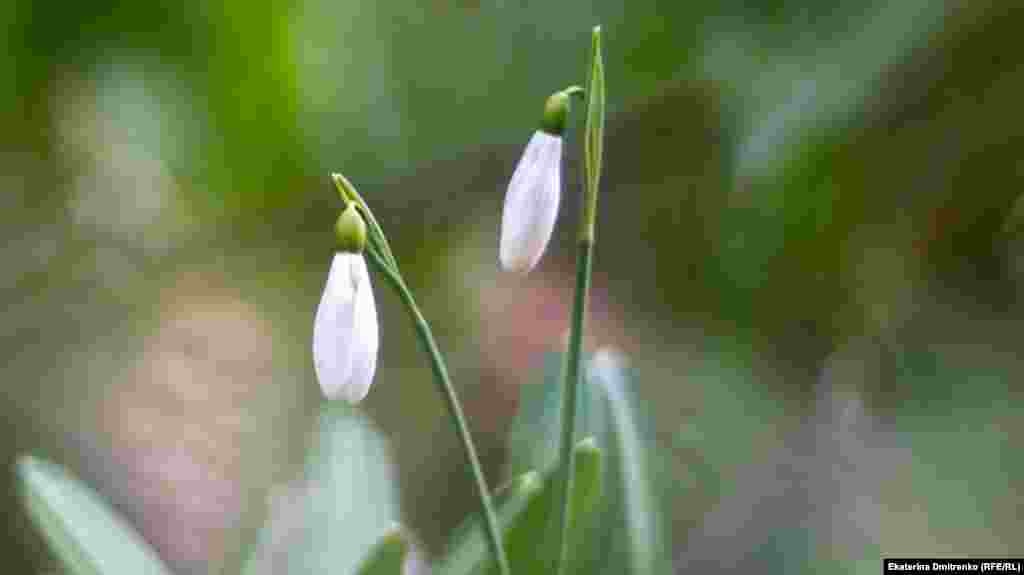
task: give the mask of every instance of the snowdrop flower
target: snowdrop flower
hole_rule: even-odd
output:
[[[569,98],[579,88],[571,88],[548,97],[541,128],[534,133],[513,173],[505,196],[500,235],[499,260],[505,270],[517,272],[528,272],[536,266],[551,237],[559,208],[561,187],[560,177],[563,142],[562,136],[569,107]]]
[[[379,338],[379,330],[374,296],[365,260],[361,252],[365,244],[365,226],[354,205],[350,204],[339,218],[335,228],[340,247],[333,257],[326,285],[316,313],[313,334],[313,354],[316,374],[324,395],[329,399],[342,398],[353,404],[359,402],[366,396],[375,372]]]

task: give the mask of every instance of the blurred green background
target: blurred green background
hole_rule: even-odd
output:
[[[592,344],[622,348],[634,366],[648,452],[660,481],[676,569],[715,572],[746,566],[765,572],[876,572],[879,554],[1021,554],[1024,529],[1024,365],[1019,294],[1024,284],[1024,209],[1017,202],[1023,183],[1024,4],[1014,1],[742,0],[530,3],[373,1],[72,3],[8,0],[0,10],[0,222],[0,366],[3,462],[34,451],[68,465],[115,504],[179,573],[226,571],[254,549],[256,572],[318,572],[302,560],[330,550],[334,567],[351,564],[393,520],[407,523],[435,553],[452,527],[474,508],[468,473],[402,309],[377,282],[383,341],[375,385],[361,407],[324,406],[314,377],[310,349],[313,315],[326,275],[338,202],[326,174],[343,171],[371,203],[450,361],[493,482],[506,478],[520,385],[538,382],[545,352],[558,350],[567,322],[577,191],[570,185],[553,245],[535,275],[513,279],[497,272],[497,233],[504,186],[550,92],[584,80],[591,25],[605,30],[609,112],[591,327]],[[48,572],[56,567],[21,510],[13,473],[3,474],[1,555],[12,572]],[[565,180],[581,179],[573,131]]]

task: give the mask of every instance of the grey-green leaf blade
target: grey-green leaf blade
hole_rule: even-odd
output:
[[[68,572],[77,575],[110,575],[120,573],[135,575],[172,575],[170,571],[155,552],[130,525],[95,492],[58,465],[33,456],[22,456],[17,463],[17,473],[24,502],[32,519]]]
[[[437,572],[452,575],[465,575],[482,572],[489,553],[483,532],[479,527],[478,519],[474,514],[465,520],[454,531],[444,557],[440,558],[435,568]],[[534,471],[529,471],[515,478],[496,492],[494,498],[499,523],[504,527],[514,520],[527,506],[531,498],[539,493],[542,485],[540,475]]]

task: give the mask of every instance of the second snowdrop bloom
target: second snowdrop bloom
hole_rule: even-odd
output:
[[[333,257],[326,285],[316,313],[313,334],[313,351],[315,371],[323,393],[329,399],[341,398],[353,404],[362,400],[367,394],[375,372],[379,340],[379,329],[375,301],[366,262],[361,252],[365,242],[365,226],[354,207],[350,205],[340,217],[336,226],[340,249]]]
[[[527,272],[535,267],[550,240],[558,213],[561,191],[561,162],[563,146],[562,136],[569,107],[571,89],[553,94],[546,103],[542,127],[532,135],[520,160],[513,173],[505,196],[500,234],[499,261],[505,270],[517,272]]]

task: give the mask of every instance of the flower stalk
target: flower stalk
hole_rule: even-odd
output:
[[[341,173],[332,173],[331,178],[340,197],[347,207],[351,204],[356,206],[368,223],[369,229],[369,239],[392,267],[397,270],[397,264],[383,231],[365,201],[352,184]]]
[[[502,575],[509,575],[510,572],[490,494],[459,400],[452,384],[445,364],[429,326],[419,309],[410,291],[398,273],[386,262],[384,257],[375,249],[371,248],[368,252],[371,260],[399,296],[412,318],[417,335],[430,360],[431,367],[445,403],[453,425],[464,448],[469,465],[472,471],[480,503],[480,511],[485,523],[485,529],[489,546]]]
[[[584,132],[584,165],[586,177],[577,249],[575,290],[570,321],[570,330],[564,375],[561,413],[560,460],[563,472],[561,486],[561,523],[559,535],[559,555],[557,573],[562,574],[567,572],[570,557],[571,545],[569,534],[573,512],[571,508],[574,470],[573,448],[580,381],[580,368],[582,345],[591,275],[596,223],[597,201],[601,171],[605,106],[605,93],[600,26],[592,30],[592,64],[589,85],[586,91],[587,99],[586,124]]]
[[[339,244],[352,243],[351,247],[365,248],[364,254],[396,292],[412,318],[416,333],[428,356],[434,376],[447,408],[453,426],[462,445],[474,479],[484,523],[486,538],[501,575],[511,575],[490,493],[458,398],[431,330],[400,273],[398,265],[383,231],[366,202],[358,193],[353,185],[342,174],[334,173],[331,178],[346,208],[336,227]],[[360,218],[354,214],[354,210],[358,210]],[[357,223],[366,223],[361,229]]]

